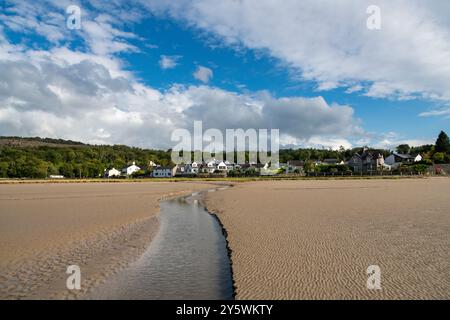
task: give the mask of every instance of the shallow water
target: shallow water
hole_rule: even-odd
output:
[[[225,238],[217,219],[206,211],[199,203],[199,193],[190,196],[162,201],[160,205],[160,229],[157,235],[143,255],[126,269],[121,272],[93,291],[91,298],[96,299],[232,299],[233,290],[230,263],[227,251]]]

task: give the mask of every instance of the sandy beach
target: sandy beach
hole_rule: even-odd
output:
[[[80,298],[92,288],[123,268],[142,253],[158,230],[158,221],[159,199],[209,188],[212,184],[197,182],[141,182],[134,183],[30,184],[0,184],[0,299]],[[81,291],[68,291],[65,286],[66,267],[73,264],[80,265],[82,276]]]
[[[430,178],[425,179],[373,180],[274,181],[264,181],[241,184],[221,192],[208,194],[206,201],[209,210],[217,213],[227,231],[238,299],[450,299],[450,178]],[[381,290],[367,290],[366,285],[368,277],[366,271],[369,265],[379,265],[381,272]]]

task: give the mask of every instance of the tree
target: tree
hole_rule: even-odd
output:
[[[74,176],[74,168],[72,164],[70,163],[64,163],[59,169],[59,173],[65,177],[68,178],[73,178]]]
[[[402,144],[398,146],[397,145],[396,151],[401,154],[409,154],[411,148],[410,147],[408,144]]]
[[[304,165],[304,170],[305,172],[309,172],[313,171],[314,167],[314,165],[312,161],[306,161]]]
[[[6,178],[8,177],[8,173],[9,163],[4,161],[2,162],[0,162],[0,178]]]
[[[450,140],[447,134],[443,131],[441,131],[436,141],[435,151],[437,152],[448,153],[450,152]]]
[[[433,159],[435,162],[436,163],[443,163],[445,159],[445,154],[441,152],[438,152],[434,154]]]

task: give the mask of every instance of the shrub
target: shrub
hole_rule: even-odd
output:
[[[143,170],[139,170],[135,172],[132,175],[133,178],[142,177],[146,175],[146,172]]]
[[[259,176],[259,174],[255,168],[250,168],[246,170],[244,174],[245,177],[252,177]]]
[[[433,163],[432,160],[428,159],[424,159],[422,160],[414,163],[417,165],[417,164],[421,164],[430,166],[434,164]]]
[[[412,166],[413,171],[419,173],[425,173],[427,170],[429,166],[430,165],[422,164],[416,164]]]

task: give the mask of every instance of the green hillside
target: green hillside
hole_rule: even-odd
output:
[[[119,145],[89,145],[77,142],[58,139],[38,138],[0,137],[0,178],[44,178],[50,175],[63,175],[68,178],[95,178],[103,175],[105,169],[114,167],[120,169],[136,161],[137,165],[146,170],[150,161],[163,165],[170,165],[170,153],[166,151],[150,150]]]

